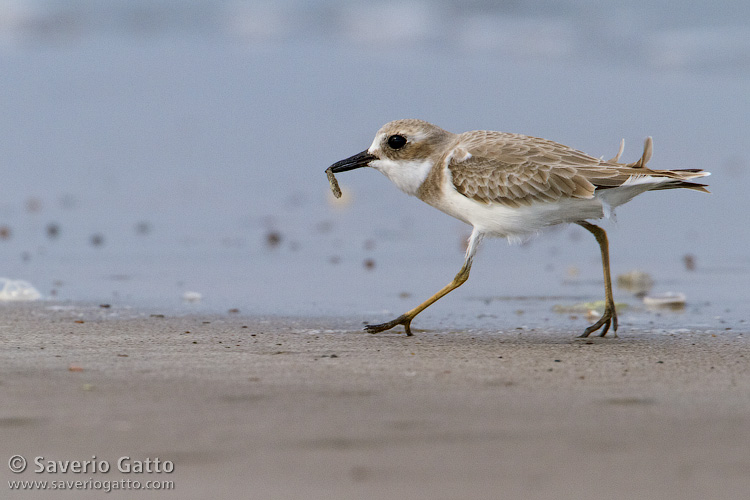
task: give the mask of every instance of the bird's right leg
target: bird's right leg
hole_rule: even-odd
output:
[[[469,239],[465,260],[463,266],[451,282],[428,299],[423,303],[391,321],[385,323],[374,325],[367,325],[364,330],[373,334],[388,330],[398,325],[403,325],[405,329],[407,336],[411,336],[410,323],[418,314],[438,300],[463,284],[468,279],[474,256],[481,241],[484,235],[475,228],[472,233]]]
[[[467,259],[461,269],[451,282],[420,305],[410,310],[404,314],[393,320],[382,324],[364,326],[367,333],[379,333],[390,329],[398,325],[403,325],[407,336],[411,336],[410,324],[414,317],[438,300],[463,284],[468,279],[472,263],[472,259]]]

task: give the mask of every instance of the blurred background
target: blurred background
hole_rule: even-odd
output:
[[[712,171],[711,196],[689,191],[650,192],[618,210],[617,222],[604,222],[610,236],[613,276],[637,269],[653,277],[655,292],[685,292],[688,306],[679,313],[647,312],[629,292],[616,289],[616,299],[632,306],[620,323],[721,328],[747,319],[749,254],[748,195],[750,100],[750,2],[586,1],[319,1],[2,0],[0,10],[0,276],[29,281],[47,300],[88,302],[142,310],[224,312],[237,309],[244,314],[359,316],[377,322],[408,310],[448,282],[460,268],[469,227],[403,194],[375,170],[360,170],[338,176],[345,197],[334,200],[323,172],[331,163],[367,148],[380,125],[397,118],[422,118],[452,131],[492,129],[545,137],[609,159],[625,137],[625,162],[639,158],[645,136],[654,136],[653,168],[701,168]],[[425,312],[414,326],[471,325],[507,328],[550,325],[575,331],[587,321],[553,311],[556,306],[603,299],[598,248],[593,238],[579,227],[561,227],[518,247],[491,240],[481,249],[468,284]]]

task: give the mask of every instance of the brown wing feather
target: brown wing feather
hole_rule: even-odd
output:
[[[577,171],[577,167],[584,163],[599,164],[599,160],[551,141],[519,135],[497,132],[480,131],[460,134],[460,149],[472,156],[462,160],[465,155],[456,154],[457,159],[451,160],[448,167],[457,191],[467,197],[486,203],[499,203],[512,207],[517,207],[534,203],[555,201],[566,197],[591,198],[596,187]]]
[[[618,163],[619,155],[613,160],[605,161],[558,143],[544,139],[516,134],[487,131],[474,131],[460,135],[458,144],[462,154],[454,154],[448,165],[454,185],[458,192],[470,198],[486,203],[500,203],[510,207],[517,207],[534,203],[555,201],[565,198],[592,198],[595,190],[618,187],[632,177],[645,175],[670,178],[675,181],[656,186],[652,189],[687,188],[706,191],[704,185],[688,181],[693,178],[708,175],[700,170],[652,170],[646,167],[652,153],[652,140],[647,138],[642,157],[638,161],[628,164]]]

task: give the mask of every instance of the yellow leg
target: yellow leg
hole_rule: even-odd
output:
[[[410,310],[404,314],[393,320],[382,324],[372,325],[367,325],[364,330],[373,334],[388,330],[398,325],[403,325],[407,336],[411,336],[410,324],[414,317],[438,300],[463,284],[468,279],[472,263],[472,258],[468,258],[465,262],[461,269],[451,282],[420,305]]]
[[[617,337],[616,333],[618,326],[614,300],[612,290],[609,259],[608,244],[608,240],[605,231],[598,226],[584,221],[577,222],[577,224],[586,229],[594,235],[600,247],[603,269],[605,288],[605,310],[601,318],[594,324],[588,327],[580,337],[586,338],[592,333],[603,327],[602,332],[598,335],[603,338],[608,331],[611,325],[613,328],[614,336]]]

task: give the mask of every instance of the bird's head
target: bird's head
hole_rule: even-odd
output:
[[[330,168],[334,174],[363,167],[371,167],[383,173],[401,189],[408,194],[414,195],[435,163],[445,152],[448,145],[455,135],[427,122],[415,119],[395,120],[386,124],[377,132],[371,146],[367,150],[333,164]]]

